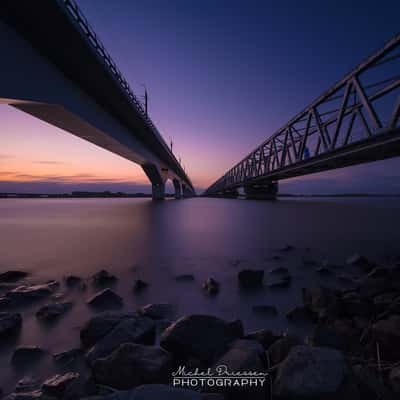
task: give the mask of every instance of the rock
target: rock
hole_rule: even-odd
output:
[[[162,320],[156,320],[156,333],[158,337],[162,335],[162,334],[173,322],[170,320],[164,319],[160,319]]]
[[[279,255],[275,255],[271,257],[272,260],[277,261],[282,259],[283,258]]]
[[[273,274],[281,274],[285,275],[289,274],[289,270],[287,268],[283,267],[276,267],[278,268],[274,268],[268,273]]]
[[[354,365],[352,370],[357,382],[360,394],[361,400],[391,399],[395,400],[391,395],[390,390],[384,385],[381,377],[377,375],[375,371],[365,366],[361,365]]]
[[[10,299],[6,297],[0,297],[0,310],[3,309],[8,308],[11,304],[11,299]]]
[[[244,338],[246,339],[255,340],[258,342],[266,349],[273,343],[281,337],[274,334],[271,330],[263,329],[247,334]]]
[[[294,399],[320,399],[327,398],[340,392],[340,389],[345,380],[348,369],[343,356],[340,352],[334,349],[319,347],[299,346],[295,346],[290,352],[287,358],[283,361],[279,367],[276,379],[274,383],[274,394],[279,397]],[[336,400],[340,397],[331,397]]]
[[[44,395],[47,397],[66,400],[77,400],[95,393],[96,389],[92,382],[84,379],[78,372],[67,372],[62,375],[58,374],[46,380],[43,384],[41,389]]]
[[[122,307],[123,301],[121,297],[111,290],[108,288],[94,294],[87,302],[90,306],[103,309],[110,308],[117,308]]]
[[[105,358],[97,359],[93,364],[92,370],[95,381],[100,384],[110,386],[117,389],[129,389],[135,386],[146,383],[163,382],[170,378],[170,374],[173,361],[172,356],[166,351],[160,347],[156,346],[145,346],[140,344],[126,343],[120,346],[111,354]]]
[[[73,287],[81,283],[82,283],[82,278],[79,277],[74,275],[69,275],[64,278],[65,282],[65,284],[69,287]]]
[[[316,269],[316,271],[317,273],[323,276],[329,276],[334,274],[334,271],[327,267],[320,267]]]
[[[23,285],[16,288],[8,292],[6,296],[15,302],[24,302],[42,299],[53,294],[55,285],[53,281],[49,283],[29,286]]]
[[[99,286],[104,286],[109,285],[114,283],[118,279],[113,275],[111,274],[107,271],[103,269],[96,273],[92,276],[92,281],[94,285]]]
[[[275,306],[267,305],[254,305],[253,307],[252,305],[252,310],[257,313],[258,313],[271,316],[276,316],[278,313],[278,311],[276,307]]]
[[[160,341],[161,346],[172,353],[186,358],[192,356],[203,361],[209,361],[223,352],[227,344],[235,339],[243,337],[243,327],[241,321],[228,322],[213,316],[203,315],[190,315],[181,318],[166,329],[162,335]]]
[[[307,307],[305,306],[296,306],[290,310],[286,313],[286,318],[292,321],[315,321],[316,319],[316,314]]]
[[[82,357],[83,353],[82,349],[78,348],[73,349],[62,352],[53,354],[53,359],[54,357],[55,362],[62,364],[68,364],[74,362],[80,358]]]
[[[374,307],[375,312],[379,314],[389,309],[389,308],[392,304],[396,303],[399,298],[399,293],[389,292],[374,297],[373,301]]]
[[[225,400],[217,394],[202,394],[193,390],[176,387],[170,385],[154,384],[146,384],[137,387],[131,391],[125,392],[117,392],[113,395],[109,396],[106,398],[102,397],[101,399],[92,399],[95,400]],[[125,393],[127,394],[124,398],[123,395],[118,395],[118,393]]]
[[[158,320],[159,319],[167,319],[172,317],[174,313],[174,308],[172,304],[166,303],[157,303],[153,304],[149,304],[140,308],[138,311],[139,314],[143,316]]]
[[[54,400],[54,398],[52,399],[47,398],[49,397],[44,397],[44,396],[41,390],[32,390],[34,391],[24,392],[15,392],[10,394],[9,396],[5,397],[5,400]]]
[[[133,290],[135,292],[139,292],[146,288],[149,284],[146,282],[140,279],[136,279],[134,283]]]
[[[309,259],[305,260],[303,260],[303,265],[306,267],[312,267],[317,265],[318,264],[317,261]]]
[[[155,322],[149,318],[145,317],[134,317],[122,321],[110,332],[96,343],[87,354],[87,359],[89,363],[93,363],[96,359],[107,356],[122,344],[127,343],[153,344],[155,339]]]
[[[30,392],[38,389],[39,386],[39,382],[33,378],[29,376],[28,376],[19,380],[15,388],[15,392]]]
[[[195,279],[193,275],[191,274],[180,274],[182,275],[178,275],[174,278],[178,281],[193,281]]]
[[[315,346],[329,347],[346,352],[350,350],[355,350],[358,348],[359,334],[358,330],[352,327],[351,324],[346,325],[345,323],[336,320],[334,325],[327,325],[319,324],[315,329],[312,341]]]
[[[280,280],[269,284],[268,287],[272,289],[280,289],[289,287],[291,283],[291,276],[289,275],[282,277]]]
[[[314,312],[318,314],[326,311],[330,314],[336,314],[339,310],[339,302],[337,292],[331,289],[324,287],[317,287],[315,288],[303,288],[302,291],[303,301],[304,305]]]
[[[286,246],[280,249],[280,251],[285,252],[291,251],[295,249],[295,247],[291,245],[286,245]]]
[[[389,375],[389,383],[392,389],[396,394],[400,394],[400,366],[399,366],[392,368]]]
[[[301,340],[297,336],[290,335],[284,336],[275,341],[268,349],[268,353],[271,367],[279,363],[286,358],[292,348],[301,344],[302,344]]]
[[[48,304],[42,307],[36,312],[36,316],[40,319],[47,321],[51,321],[59,317],[72,308],[72,303],[68,302],[63,302],[65,303],[56,303]]]
[[[17,313],[0,312],[0,338],[1,338],[7,335],[14,334],[20,330],[22,323],[22,319],[21,314]]]
[[[15,270],[10,270],[0,274],[0,282],[14,282],[24,278],[29,275],[28,274],[28,273],[23,271]]]
[[[89,320],[80,331],[80,337],[82,344],[86,347],[91,347],[99,340],[109,333],[115,327],[121,322],[126,319],[135,317],[134,313],[103,312],[96,315]]]
[[[371,304],[360,296],[357,292],[351,291],[344,294],[341,298],[342,307],[341,308],[342,310],[341,314],[348,317],[359,316],[368,317],[371,315],[372,309]]]
[[[345,274],[341,274],[337,276],[337,279],[340,283],[348,285],[354,285],[356,284],[355,279],[351,276]]]
[[[379,344],[380,354],[382,360],[395,361],[400,358],[400,315],[391,315],[390,317],[378,321],[372,325],[371,333],[373,341]]]
[[[11,362],[14,364],[21,364],[19,365],[35,362],[39,360],[44,354],[44,350],[41,348],[37,346],[19,346],[14,352],[12,356]]]
[[[202,287],[204,289],[210,294],[216,294],[219,292],[219,288],[220,284],[214,279],[212,278],[208,278],[207,280],[203,282]]]
[[[347,258],[346,263],[346,264],[351,265],[361,265],[368,264],[368,259],[364,256],[357,254],[359,253],[354,253],[353,255]]]
[[[261,287],[263,283],[264,274],[264,270],[243,270],[238,273],[238,278],[240,286],[244,288],[254,288]]]

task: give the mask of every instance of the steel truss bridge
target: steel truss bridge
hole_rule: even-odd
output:
[[[203,195],[209,196],[236,197],[238,193],[238,188],[243,187],[249,198],[274,198],[277,192],[279,180],[388,158],[400,155],[400,33],[349,73],[288,122],[208,188]]]

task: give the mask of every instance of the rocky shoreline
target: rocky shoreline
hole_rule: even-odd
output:
[[[0,296],[0,340],[17,338],[24,322],[22,314],[12,308],[47,300],[36,311],[36,318],[44,323],[53,324],[74,307],[73,302],[63,301],[62,289],[74,288],[83,292],[90,285],[96,292],[86,300],[94,314],[79,331],[81,346],[53,355],[53,361],[58,367],[58,373],[40,382],[34,378],[34,360],[41,358],[45,350],[37,346],[19,346],[14,349],[10,364],[23,365],[28,374],[18,382],[13,393],[0,393],[0,398],[13,399],[146,399],[340,399],[397,399],[400,392],[400,260],[391,260],[379,265],[362,256],[355,254],[346,261],[347,267],[357,271],[356,275],[343,274],[344,266],[309,260],[304,263],[323,276],[335,275],[348,286],[344,289],[317,286],[303,287],[302,294],[303,303],[286,312],[286,318],[293,323],[306,321],[314,326],[311,334],[303,338],[286,332],[278,334],[268,328],[248,333],[240,320],[226,321],[211,315],[189,315],[176,319],[174,305],[165,303],[149,304],[131,312],[119,311],[124,301],[111,287],[118,278],[104,269],[85,280],[78,276],[66,276],[62,282],[50,281],[39,284],[32,284],[25,281],[28,275],[25,271],[11,270],[0,273],[0,285],[4,294]],[[189,389],[171,386],[174,371],[183,366],[190,371],[215,371],[219,365],[226,365],[230,372],[253,371],[268,374],[267,383],[261,387],[193,387]],[[265,282],[265,270],[244,269],[237,273],[237,283],[242,290],[252,291],[264,286],[281,290],[290,286],[294,278],[286,267],[278,267],[269,271],[269,280]],[[212,297],[224,290],[215,278],[209,276],[199,288]],[[273,317],[280,311],[272,304],[256,304],[252,311]],[[142,292],[151,283],[138,279],[131,284],[133,293]],[[194,281],[194,277],[188,273],[176,277],[177,282]],[[294,252],[293,246],[286,246],[281,252]],[[274,256],[278,262],[282,256]]]

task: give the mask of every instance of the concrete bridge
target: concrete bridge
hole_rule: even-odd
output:
[[[278,191],[278,180],[394,157],[400,155],[400,35],[397,35],[383,47],[365,60],[272,135],[259,146],[222,176],[205,191],[204,196],[227,197],[238,197],[238,188],[244,188],[247,198],[266,199],[274,199]]]
[[[1,53],[0,102],[5,103],[141,165],[152,184],[153,199],[164,199],[165,183],[170,178],[174,185],[176,198],[195,195],[191,181],[165,142],[95,33],[73,0],[42,0],[38,1],[18,0],[2,0],[0,7],[0,45]]]

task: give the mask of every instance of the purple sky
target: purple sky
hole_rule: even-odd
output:
[[[166,140],[173,137],[175,153],[181,157],[196,187],[203,190],[234,164],[362,60],[397,33],[400,6],[398,1],[338,1],[332,2],[310,1],[300,2],[212,0],[198,1],[157,0],[137,1],[80,0],[78,4],[139,97],[143,91],[141,84],[146,84],[149,92],[149,109],[151,117]],[[0,105],[0,191],[59,192],[81,189],[99,190],[149,191],[148,183],[140,167],[9,107]],[[399,192],[399,158],[282,182],[281,192]]]

